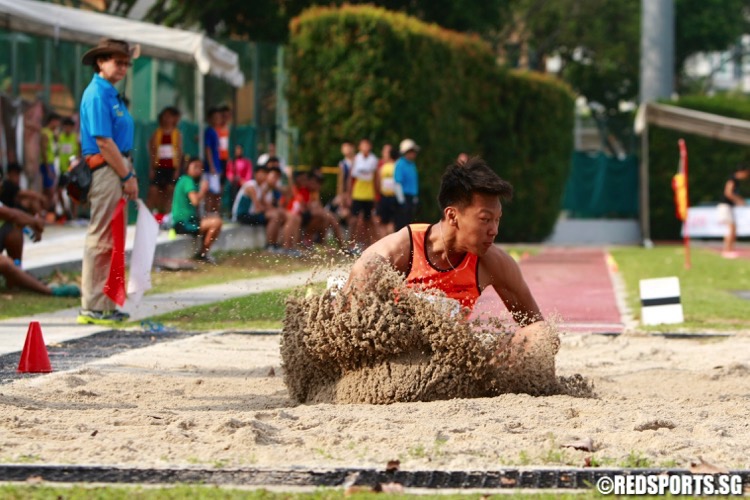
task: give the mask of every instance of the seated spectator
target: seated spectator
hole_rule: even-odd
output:
[[[281,225],[286,221],[286,212],[278,207],[277,199],[278,185],[281,174],[280,168],[273,164],[270,169],[265,166],[258,166],[255,171],[255,178],[243,183],[234,201],[231,219],[242,224],[266,226],[266,249],[276,253],[280,248],[279,241]]]
[[[75,285],[66,285],[48,286],[22,270],[23,250],[24,240],[23,227],[31,229],[33,241],[40,241],[44,228],[44,224],[41,218],[34,217],[19,210],[7,207],[0,203],[0,275],[4,277],[7,288],[20,287],[40,294],[64,297],[80,297],[80,288]],[[7,256],[2,253],[7,252]]]
[[[307,206],[311,216],[310,224],[303,229],[311,235],[312,240],[324,243],[329,229],[332,231],[341,249],[346,248],[345,238],[337,217],[322,204],[320,192],[322,187],[323,179],[322,173],[315,171],[308,176],[308,188],[310,192],[310,196]]]
[[[20,177],[22,170],[21,166],[17,163],[9,163],[7,170],[7,175],[0,188],[0,200],[6,207],[18,209],[22,210],[33,215],[44,215],[46,206],[48,202],[46,198],[40,193],[29,190],[22,190],[20,187]],[[0,169],[0,178],[2,172]]]
[[[231,186],[231,192],[233,199],[236,199],[237,194],[242,186],[247,182],[253,180],[253,164],[251,160],[244,156],[244,149],[242,145],[236,144],[233,158],[228,162],[226,175],[227,179]]]
[[[194,256],[194,260],[215,264],[214,260],[209,254],[210,248],[219,236],[222,226],[222,221],[218,215],[212,214],[199,218],[198,211],[201,201],[205,199],[209,191],[208,180],[200,181],[203,171],[203,166],[201,160],[195,159],[188,164],[186,173],[179,178],[175,187],[172,208],[172,219],[176,234],[189,234],[202,237],[200,248]]]
[[[302,229],[308,225],[312,219],[312,215],[308,208],[308,204],[310,200],[310,191],[308,187],[308,176],[307,172],[298,171],[293,173],[293,182],[286,206],[286,222],[283,229],[283,245],[284,253],[291,256],[298,257],[302,254],[294,247],[300,242]]]

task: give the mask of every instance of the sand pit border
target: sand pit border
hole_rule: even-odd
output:
[[[196,469],[192,468],[152,469],[73,465],[0,465],[0,478],[6,482],[22,482],[34,478],[49,482],[78,483],[164,484],[189,483],[247,486],[332,487],[356,486],[373,487],[387,483],[397,483],[406,488],[463,490],[472,489],[591,489],[599,478],[620,475],[654,475],[663,474],[683,476],[692,474],[686,469],[656,469],[544,468],[512,468],[493,471],[453,471],[431,470],[390,472],[356,468],[275,470],[269,469]],[[729,473],[742,476],[744,488],[750,487],[750,470],[737,470]]]

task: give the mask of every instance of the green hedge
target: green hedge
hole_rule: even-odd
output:
[[[652,126],[649,128],[650,204],[651,238],[658,240],[674,240],[680,238],[681,223],[675,216],[674,198],[671,183],[672,177],[676,172],[679,158],[678,139],[684,138],[688,149],[689,175],[689,196],[691,205],[699,205],[705,203],[715,203],[720,200],[725,182],[738,163],[750,162],[750,149],[744,146]],[[716,97],[689,96],[668,104],[729,117],[750,120],[750,100],[744,98],[720,96]]]
[[[459,152],[482,155],[501,176],[516,185],[516,199],[506,207],[500,238],[506,240],[538,241],[550,234],[558,214],[572,151],[573,117],[573,96],[566,86],[541,76],[503,71],[496,63],[491,49],[481,40],[429,25],[405,15],[370,6],[344,6],[340,8],[311,8],[293,21],[291,28],[288,95],[292,122],[301,130],[301,160],[312,165],[334,165],[340,158],[340,142],[368,136],[377,147],[386,142],[396,145],[407,136],[423,147],[417,161],[420,172],[420,219],[433,220],[439,216],[436,195],[444,167],[453,161]]]

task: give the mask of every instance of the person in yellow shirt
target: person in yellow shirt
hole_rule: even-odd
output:
[[[364,138],[359,141],[359,151],[355,157],[348,190],[351,194],[351,214],[353,218],[354,226],[351,230],[351,234],[355,243],[360,249],[364,249],[377,239],[374,229],[372,215],[375,198],[375,174],[377,170],[378,159],[372,152],[372,145],[369,139]]]
[[[40,152],[40,171],[42,179],[43,194],[47,199],[48,220],[54,222],[55,218],[54,216],[56,201],[56,192],[57,176],[55,170],[55,161],[57,154],[57,137],[58,129],[61,123],[61,116],[55,113],[51,113],[47,118],[44,126],[41,131]]]
[[[57,198],[62,202],[68,217],[73,218],[78,215],[78,205],[74,200],[68,199],[64,190],[67,180],[67,173],[70,168],[71,158],[80,157],[81,153],[80,145],[78,135],[75,130],[75,123],[73,119],[69,117],[65,117],[62,121],[61,131],[58,137],[58,143],[60,175],[60,179],[57,189]],[[70,202],[68,205],[66,201]]]
[[[395,171],[395,157],[391,144],[385,144],[382,149],[380,165],[376,171],[375,182],[377,193],[379,193],[379,198],[376,204],[376,213],[375,222],[378,233],[378,237],[382,238],[394,232],[395,228],[395,216],[398,205],[395,193],[394,173]]]

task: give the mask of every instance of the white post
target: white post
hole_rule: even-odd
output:
[[[195,116],[198,126],[198,137],[199,149],[198,158],[203,159],[205,147],[204,140],[204,123],[205,119],[204,114],[204,77],[196,65],[195,70]]]

